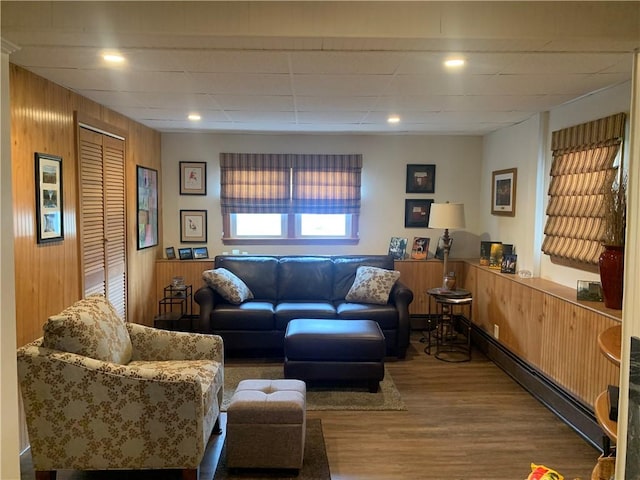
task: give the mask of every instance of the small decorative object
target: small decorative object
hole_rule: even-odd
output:
[[[404,259],[406,252],[406,248],[408,240],[407,238],[397,237],[392,237],[390,241],[388,253],[390,255],[396,260],[400,260]]]
[[[181,221],[180,225],[181,239],[181,243],[201,243],[207,241],[207,210],[180,210],[180,215]]]
[[[176,258],[175,249],[174,247],[167,247],[165,250],[167,259],[174,259]]]
[[[138,250],[154,246],[158,244],[158,193],[157,170],[152,169],[140,166],[137,166],[137,246]]]
[[[502,265],[503,247],[502,243],[492,243],[491,248],[489,262],[489,269],[495,269],[500,270]]]
[[[435,164],[407,164],[406,187],[406,193],[435,193]]]
[[[59,241],[64,239],[63,207],[62,157],[35,152],[36,221],[37,225],[37,244]]]
[[[434,258],[438,259],[439,260],[444,260],[445,246],[445,241],[444,236],[440,236],[438,240],[438,242],[434,256]],[[453,243],[453,238],[449,238],[449,251]]]
[[[180,168],[180,195],[206,195],[206,162],[179,162]]]
[[[193,258],[193,252],[191,248],[179,248],[178,253],[179,251],[179,256],[180,260],[194,259]]]
[[[414,237],[413,242],[411,253],[411,258],[418,260],[426,260],[428,256],[428,251],[430,240],[430,238],[420,237]]]
[[[491,213],[494,215],[515,216],[516,185],[517,183],[517,168],[494,171],[492,171],[492,202]]]
[[[503,254],[501,264],[501,270],[500,268],[501,273],[515,274],[517,269],[517,255],[513,254]]]
[[[480,244],[480,260],[479,264],[482,266],[489,266],[489,262],[491,249],[491,245],[494,243],[499,243],[501,242],[481,241]]]
[[[427,228],[430,214],[430,210],[433,200],[429,199],[405,199],[405,228]]]
[[[577,283],[577,300],[592,301],[602,302],[603,300],[601,284],[597,282],[578,280]]]
[[[444,275],[443,280],[443,288],[446,290],[455,290],[456,286],[456,279],[455,272],[449,272],[448,274]]]
[[[183,276],[174,276],[172,279],[172,287],[176,288],[183,287],[185,284],[185,280]]]
[[[193,248],[193,258],[196,259],[206,259],[210,256],[208,256],[208,251],[207,247],[195,247],[197,248]]]
[[[607,308],[622,310],[624,269],[624,248],[626,225],[626,207],[627,200],[626,196],[627,180],[626,176],[622,176],[620,180],[612,185],[611,189],[605,192],[603,197],[604,205],[604,215],[605,233],[603,239],[604,250],[601,254],[599,260],[599,266],[604,303]]]

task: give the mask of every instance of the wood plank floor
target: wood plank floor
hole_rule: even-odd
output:
[[[419,340],[420,335],[414,332],[406,361],[387,362],[387,366],[408,408],[406,412],[309,412],[308,416],[322,419],[326,446],[333,480],[378,479],[411,480],[421,479],[438,480],[485,480],[489,479],[520,480],[528,477],[531,462],[554,468],[568,480],[575,478],[588,480],[599,455],[595,449],[475,349],[471,362],[454,364],[439,361],[425,354]]]

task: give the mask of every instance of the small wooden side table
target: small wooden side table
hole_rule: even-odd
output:
[[[434,288],[427,291],[429,316],[431,318],[432,307],[435,303],[436,328],[427,332],[425,352],[430,355],[433,346],[435,350],[434,356],[440,360],[450,362],[463,362],[471,360],[471,334],[472,292],[462,289],[449,290],[441,288]],[[464,307],[468,309],[466,318],[462,315]]]

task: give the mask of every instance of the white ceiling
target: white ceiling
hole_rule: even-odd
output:
[[[523,121],[533,115],[597,91],[631,80],[633,50],[640,47],[640,2],[124,2],[13,2],[1,1],[1,39],[19,48],[10,55],[10,61],[159,131],[306,132],[483,134]],[[118,68],[106,66],[100,55],[108,50],[123,53],[127,62]],[[447,71],[441,62],[453,53],[464,56],[467,65],[457,72]],[[386,122],[390,114],[400,115],[401,123],[392,126]],[[203,118],[196,124],[185,118],[194,111]]]

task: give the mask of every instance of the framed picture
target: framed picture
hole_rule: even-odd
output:
[[[207,210],[180,210],[180,214],[181,220],[180,225],[181,243],[202,243],[207,241]]]
[[[180,174],[180,195],[206,195],[206,162],[179,162]]]
[[[430,240],[430,238],[424,237],[414,237],[411,252],[411,259],[420,260],[426,260],[428,256],[428,252]]]
[[[435,164],[407,164],[406,181],[406,193],[435,193]]]
[[[63,216],[63,192],[62,157],[35,152],[35,179],[37,235],[37,244],[59,241],[64,239]]]
[[[405,228],[427,228],[429,219],[431,205],[434,201],[431,199],[405,199]]]
[[[207,247],[195,247],[197,248],[193,248],[193,258],[196,259],[205,259],[209,258],[208,254],[208,250]]]
[[[167,247],[165,250],[167,259],[175,259],[176,257],[176,255],[174,247]]]
[[[494,215],[515,216],[516,187],[517,183],[517,168],[511,169],[492,171],[492,202],[491,213]]]
[[[154,246],[158,244],[158,179],[157,170],[141,166],[137,166],[137,248],[138,250]]]
[[[391,237],[388,251],[388,255],[390,255],[396,260],[403,260],[405,256],[408,239],[400,237]]]
[[[513,254],[503,254],[501,264],[501,270],[500,268],[501,273],[515,274],[517,269],[517,255]]]
[[[577,300],[592,301],[602,302],[603,300],[602,287],[600,282],[577,280]]]
[[[191,248],[179,248],[178,251],[180,260],[184,260],[193,259],[193,252]]]

